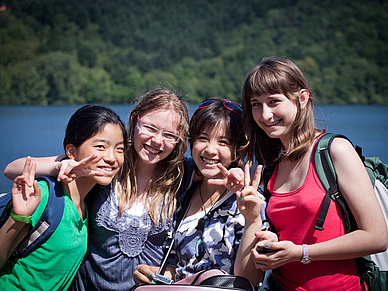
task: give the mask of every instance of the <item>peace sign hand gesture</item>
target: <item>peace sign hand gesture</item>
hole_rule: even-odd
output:
[[[221,163],[218,163],[217,166],[222,174],[223,178],[217,179],[210,179],[209,178],[208,183],[212,185],[220,185],[224,186],[229,190],[235,193],[243,188],[243,172],[241,168],[232,168],[229,170],[224,167]]]
[[[250,170],[250,165],[247,163],[244,168],[244,187],[240,192],[236,192],[237,198],[237,204],[241,213],[242,213],[246,220],[248,220],[251,224],[256,222],[261,221],[260,210],[261,212],[261,200],[258,192],[258,188],[260,184],[261,176],[261,171],[262,167],[261,165],[257,167],[252,181],[251,183]]]
[[[36,163],[31,161],[31,157],[27,157],[23,170],[22,175],[15,178],[14,181],[11,192],[12,198],[13,208],[14,214],[25,216],[29,216],[33,214],[41,200],[40,189],[35,178]]]
[[[100,171],[90,170],[87,168],[90,163],[95,163],[98,159],[102,159],[97,154],[93,154],[90,156],[85,158],[80,161],[76,161],[71,159],[65,159],[60,162],[59,167],[59,171],[57,177],[57,181],[62,181],[66,183],[70,183],[71,182],[79,177],[86,176],[104,176],[104,172]]]

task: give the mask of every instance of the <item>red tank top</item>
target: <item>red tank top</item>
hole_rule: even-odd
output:
[[[267,186],[271,194],[271,198],[267,207],[267,211],[268,217],[274,226],[279,237],[279,241],[289,240],[298,245],[305,244],[313,244],[329,240],[345,234],[341,211],[337,203],[331,202],[326,218],[323,231],[319,231],[314,228],[321,204],[325,195],[325,191],[316,173],[314,166],[314,159],[311,158],[308,173],[306,178],[301,187],[293,191],[286,193],[278,193],[273,190],[275,181],[277,174],[277,166]],[[281,286],[285,290],[360,290],[360,282],[354,260],[337,260],[333,261],[314,261],[307,265],[303,265],[300,261],[287,264],[273,271],[274,272]]]

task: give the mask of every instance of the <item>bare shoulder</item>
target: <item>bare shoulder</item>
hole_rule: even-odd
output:
[[[333,160],[334,161],[339,159],[340,160],[351,157],[358,157],[358,155],[355,150],[353,146],[349,140],[342,138],[335,138],[332,143],[330,149],[330,154]]]
[[[330,150],[330,155],[337,175],[341,174],[347,176],[353,174],[352,177],[357,177],[358,173],[366,171],[361,160],[354,148],[354,146],[347,140],[343,138],[335,138],[332,143]]]

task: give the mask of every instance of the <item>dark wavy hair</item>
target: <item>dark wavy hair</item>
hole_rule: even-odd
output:
[[[80,146],[87,140],[92,137],[99,132],[104,128],[106,124],[110,124],[119,125],[122,131],[123,136],[125,141],[127,141],[127,133],[124,124],[116,113],[110,109],[106,107],[97,105],[85,105],[77,110],[71,117],[67,125],[67,126],[63,143],[63,146],[66,152],[66,146],[70,144],[74,145],[76,148]],[[124,148],[127,149],[127,144],[128,143],[124,142]]]
[[[215,128],[219,125],[225,125],[227,137],[233,148],[233,153],[234,155],[233,160],[229,168],[235,167],[240,165],[241,157],[240,153],[246,144],[247,142],[243,129],[242,116],[233,112],[225,107],[222,102],[215,102],[206,107],[197,109],[190,119],[189,136],[190,149],[192,150],[194,142],[204,130],[211,130]]]

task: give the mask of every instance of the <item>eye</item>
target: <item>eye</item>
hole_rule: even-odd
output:
[[[204,135],[199,135],[197,138],[197,140],[203,141],[207,141],[208,139],[208,137]]]
[[[221,139],[223,140],[219,140],[219,143],[222,145],[230,145],[230,143],[228,139]]]
[[[94,146],[97,148],[100,149],[105,149],[105,145],[101,144],[98,144]]]
[[[122,153],[124,152],[124,147],[122,146],[118,146],[116,149],[117,152]]]
[[[147,131],[151,133],[156,133],[154,134],[158,133],[159,130],[156,128],[150,125],[144,124],[143,125],[143,126]]]
[[[172,133],[166,132],[164,133],[163,134],[164,138],[168,140],[175,141],[176,141],[180,138],[178,136]]]
[[[261,103],[254,101],[256,102],[252,102],[251,104],[252,108],[261,106]]]

